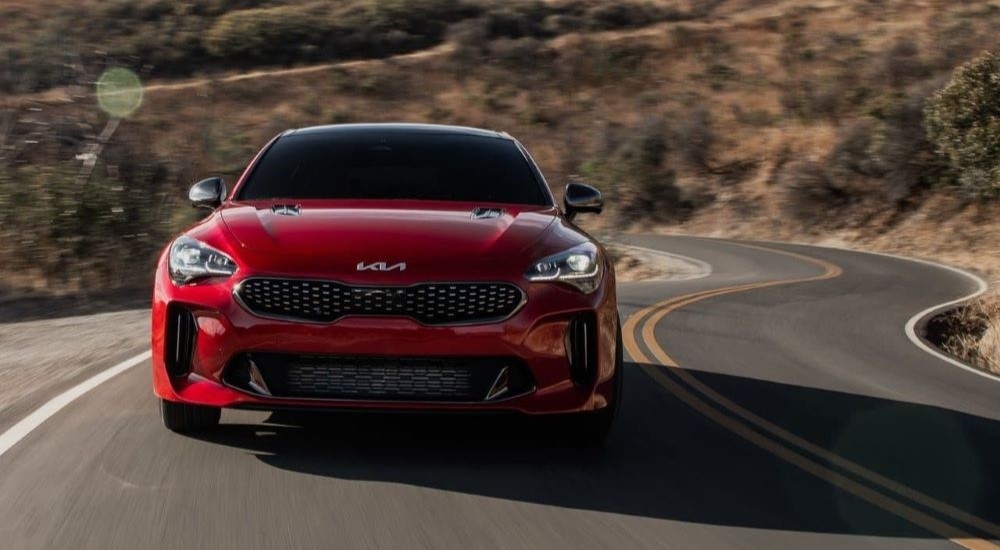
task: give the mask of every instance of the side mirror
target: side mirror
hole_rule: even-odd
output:
[[[226,187],[222,178],[217,177],[213,177],[197,182],[191,187],[189,191],[188,197],[193,206],[197,208],[203,208],[214,209],[220,206],[226,197]]]
[[[571,183],[566,186],[564,194],[564,204],[565,214],[568,219],[572,221],[578,213],[592,213],[601,214],[604,203],[601,192],[595,188],[588,185],[576,183]]]

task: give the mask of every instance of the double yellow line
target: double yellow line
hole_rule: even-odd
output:
[[[676,297],[645,308],[630,317],[623,327],[623,341],[629,354],[649,376],[676,397],[719,425],[767,452],[886,511],[966,548],[1000,550],[1000,546],[911,506],[897,497],[903,497],[955,522],[976,529],[993,537],[1000,538],[1000,526],[896,482],[800,437],[760,417],[717,392],[677,364],[658,343],[655,337],[655,327],[668,314],[688,305],[714,297],[763,288],[837,278],[844,272],[840,267],[828,261],[778,249],[744,244],[739,246],[791,257],[819,267],[823,271],[815,276],[740,285],[709,290]],[[869,483],[863,483],[805,455],[802,450]],[[642,340],[655,360],[655,365],[642,349],[635,336],[640,332]],[[885,491],[888,495],[877,490],[873,486]]]

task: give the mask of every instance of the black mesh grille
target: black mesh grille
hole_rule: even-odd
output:
[[[228,384],[256,393],[261,393],[250,385],[249,369],[252,363],[259,371],[272,397],[333,399],[474,402],[521,394],[532,389],[531,377],[523,363],[514,358],[430,358],[351,356],[321,356],[271,353],[255,353],[239,356],[227,366],[224,377]]]
[[[410,366],[403,368],[393,365],[374,366],[309,364],[293,366],[286,374],[285,383],[289,393],[304,395],[312,394],[375,398],[389,396],[396,397],[469,398],[472,394],[472,373],[466,368],[423,366]]]
[[[171,303],[167,309],[167,332],[165,341],[164,358],[168,372],[174,376],[181,376],[187,374],[191,368],[197,333],[197,322],[193,314],[187,309],[177,304]]]
[[[439,283],[400,287],[351,286],[329,281],[285,279],[255,278],[243,281],[237,292],[240,299],[251,312],[265,316],[321,322],[332,322],[347,315],[388,316],[400,316],[409,317],[427,325],[496,321],[510,316],[520,305],[523,295],[517,286],[504,283]]]

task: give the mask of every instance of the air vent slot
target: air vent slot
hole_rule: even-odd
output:
[[[505,213],[505,210],[501,208],[477,207],[472,212],[471,217],[473,220],[488,219],[494,219],[502,217]]]
[[[164,354],[167,371],[173,376],[183,376],[191,372],[192,360],[195,347],[197,328],[197,323],[195,317],[188,309],[176,304],[170,304],[167,309],[167,331]]]
[[[278,215],[289,216],[299,216],[301,213],[301,206],[296,204],[277,204],[272,206],[272,212]]]
[[[587,385],[593,381],[596,373],[597,359],[597,341],[596,316],[592,313],[578,315],[569,324],[566,335],[566,350],[569,361],[571,379],[576,383],[582,385]]]

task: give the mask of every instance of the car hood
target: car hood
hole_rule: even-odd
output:
[[[416,205],[397,201],[308,201],[281,203],[259,201],[252,203],[237,203],[220,210],[220,217],[242,250],[240,255],[255,258],[264,270],[275,271],[267,266],[280,257],[284,266],[293,266],[296,271],[329,274],[357,273],[359,262],[367,265],[385,263],[387,268],[405,262],[411,274],[447,271],[446,266],[460,264],[469,266],[488,261],[495,262],[524,255],[556,219],[557,210],[553,207],[428,202]],[[473,217],[476,208],[496,209],[487,217]]]

